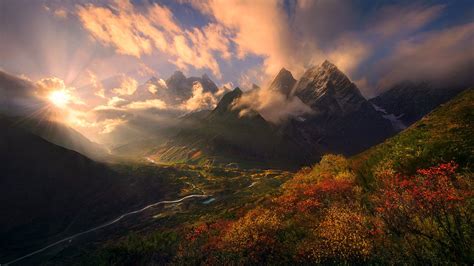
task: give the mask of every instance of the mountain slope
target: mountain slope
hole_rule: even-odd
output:
[[[306,71],[296,85],[293,92],[297,96],[319,114],[323,113],[329,115],[335,115],[342,116],[357,110],[366,102],[365,98],[361,95],[357,87],[334,65],[328,61],[324,61],[320,66],[316,66],[311,68]]]
[[[373,174],[377,168],[382,167],[386,164],[390,164],[396,170],[403,173],[413,174],[416,169],[429,167],[438,163],[447,162],[453,160],[459,164],[461,169],[465,167],[471,169],[474,162],[474,140],[473,136],[474,128],[474,89],[471,88],[463,92],[447,103],[439,107],[422,119],[414,124],[404,131],[380,144],[354,157],[353,160],[354,168],[358,169],[365,184],[370,185],[373,180]]]
[[[240,108],[234,108],[233,103],[242,96],[242,92],[238,87],[224,96],[214,110],[204,116],[198,116],[191,121],[191,117],[187,117],[187,125],[180,129],[177,135],[167,143],[152,152],[157,160],[167,162],[193,162],[206,163],[211,162],[220,164],[240,162],[249,165],[278,165],[281,161],[282,157],[276,156],[285,149],[279,145],[282,141],[275,133],[273,128],[261,115],[254,111]]]
[[[1,163],[0,168],[1,175],[0,182],[0,210],[4,215],[0,223],[0,250],[14,249],[18,245],[28,245],[27,240],[42,239],[59,233],[65,230],[72,230],[89,226],[105,219],[121,208],[121,200],[124,193],[119,181],[120,175],[101,164],[93,161],[80,154],[53,144],[21,128],[15,126],[8,120],[0,117],[0,159]]]
[[[446,88],[436,88],[430,84],[425,82],[416,83],[407,81],[398,84],[376,97],[369,100],[371,102],[379,107],[384,109],[387,113],[393,114],[399,118],[406,125],[410,125],[417,121],[441,104],[446,102],[451,99],[464,89],[466,87]]]
[[[297,81],[294,78],[290,71],[289,71],[284,68],[282,68],[270,85],[269,88],[271,90],[277,91],[288,97]]]
[[[52,143],[77,152],[90,158],[96,160],[103,160],[107,157],[107,153],[104,147],[99,144],[93,142],[77,131],[63,124],[48,120],[39,120],[28,118],[19,118],[19,126],[35,134]]]
[[[322,65],[308,69],[297,83],[289,71],[282,69],[268,88],[290,97],[297,97],[314,111],[300,116],[280,125],[269,124],[257,111],[243,106],[237,108],[234,104],[244,93],[238,88],[226,94],[210,114],[193,121],[192,125],[181,129],[175,137],[161,148],[154,151],[157,160],[166,161],[193,162],[213,161],[233,162],[238,161],[251,161],[266,165],[275,165],[284,168],[292,168],[315,163],[325,153],[341,153],[347,155],[352,155],[384,140],[395,132],[390,121],[382,116],[360,93],[357,87],[335,66],[326,60]]]
[[[15,120],[17,125],[55,144],[80,153],[94,159],[104,159],[106,152],[100,145],[91,141],[77,131],[63,124],[51,121],[48,118],[50,110],[46,103],[35,96],[36,86],[31,82],[27,80],[18,78],[1,71],[0,72],[0,115],[8,116],[11,120]]]

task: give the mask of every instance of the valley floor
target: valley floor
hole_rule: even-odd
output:
[[[56,264],[72,263],[85,254],[109,243],[119,242],[131,235],[138,234],[142,235],[150,232],[159,231],[195,223],[205,219],[232,216],[240,209],[256,206],[268,196],[277,190],[280,185],[290,178],[291,172],[272,170],[244,170],[236,168],[222,168],[185,165],[161,165],[152,160],[148,160],[142,164],[126,165],[119,165],[114,168],[126,175],[137,173],[154,176],[154,172],[161,175],[168,170],[172,171],[178,185],[169,187],[180,187],[175,192],[168,191],[168,195],[175,193],[175,198],[167,198],[162,201],[149,205],[136,211],[128,212],[109,222],[48,244],[34,251],[10,261],[19,264],[35,264],[45,262]],[[153,178],[147,181],[152,182]]]

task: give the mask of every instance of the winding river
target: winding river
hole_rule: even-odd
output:
[[[163,204],[171,204],[178,203],[190,198],[206,198],[210,196],[207,195],[192,194],[181,198],[176,200],[170,200],[160,201],[146,206],[138,210],[128,212],[110,221],[98,226],[79,233],[73,235],[55,242],[35,251],[4,264],[0,264],[1,265],[7,265],[12,264],[42,252],[52,247],[65,242],[70,241],[75,238],[80,236],[100,229],[114,224],[126,217],[135,214],[140,213],[150,208]]]

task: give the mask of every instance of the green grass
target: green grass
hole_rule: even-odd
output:
[[[409,174],[413,174],[417,169],[428,167],[443,162],[454,161],[460,165],[461,170],[468,171],[472,170],[474,159],[474,89],[468,89],[449,102],[439,107],[419,121],[414,124],[406,130],[378,145],[352,158],[353,167],[359,172],[360,181],[366,188],[370,188],[373,184],[374,178],[373,174],[375,170],[383,165],[388,165],[398,172]]]

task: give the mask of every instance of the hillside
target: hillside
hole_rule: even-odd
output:
[[[399,171],[412,174],[417,168],[427,167],[436,163],[454,161],[458,163],[461,168],[472,169],[474,161],[474,140],[472,136],[474,129],[474,89],[471,88],[461,93],[452,100],[436,109],[401,133],[370,149],[356,156],[352,160],[355,168],[359,170],[363,181],[368,184],[372,182],[375,169],[384,164],[389,164]]]
[[[97,143],[93,142],[76,130],[62,123],[52,121],[45,119],[21,118],[17,118],[19,126],[29,131],[34,134],[39,136],[48,141],[59,146],[75,151],[94,160],[105,160],[108,155],[104,147]]]
[[[462,91],[466,87],[442,88],[436,87],[426,82],[418,82],[418,83],[406,81],[397,84],[374,98],[370,99],[370,102],[383,109],[389,114],[392,114],[399,118],[406,126],[409,126],[440,105],[450,100]]]
[[[120,182],[115,182],[121,179],[120,175],[101,164],[97,163],[78,153],[53,144],[20,128],[12,126],[8,120],[0,119],[0,159],[2,163],[0,167],[1,176],[0,183],[0,211],[5,214],[1,221],[0,242],[1,250],[14,249],[28,244],[18,240],[36,240],[46,238],[67,230],[74,230],[86,226],[110,216],[121,208],[121,196],[124,192]],[[102,218],[94,213],[103,213]]]
[[[151,174],[144,170],[131,172],[127,166],[111,166],[96,162],[74,151],[56,145],[26,130],[4,117],[0,117],[0,191],[0,211],[4,214],[0,222],[0,258],[2,262],[12,259],[44,244],[54,242],[54,240],[102,223],[133,207],[155,201],[170,194],[175,195],[177,188],[173,179],[176,171],[156,168]]]

